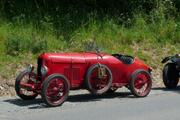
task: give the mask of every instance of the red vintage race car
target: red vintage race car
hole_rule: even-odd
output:
[[[130,56],[118,54],[113,54],[111,55],[102,53],[88,52],[82,53],[45,53],[41,54],[38,58],[37,72],[34,72],[34,67],[30,65],[27,69],[22,72],[17,76],[15,84],[15,89],[18,96],[24,100],[31,100],[36,98],[38,94],[40,94],[45,103],[50,106],[58,106],[62,104],[67,98],[70,90],[81,89],[87,89],[91,93],[95,95],[99,95],[108,92],[113,92],[119,88],[125,86],[130,89],[133,95],[137,97],[144,97],[148,95],[151,89],[152,84],[151,75],[150,77],[151,68],[143,63],[142,61],[137,58]]]

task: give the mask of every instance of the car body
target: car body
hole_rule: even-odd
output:
[[[69,90],[84,89],[88,89],[91,93],[96,95],[103,94],[108,92],[112,92],[121,87],[125,86],[130,89],[133,94],[138,97],[143,97],[148,95],[150,91],[152,84],[151,75],[150,77],[151,68],[145,64],[140,60],[131,56],[124,55],[118,54],[110,54],[91,52],[84,52],[82,53],[43,53],[38,57],[38,61],[37,72],[34,72],[34,68],[35,67],[31,66],[26,70],[22,72],[17,76],[16,81],[16,91],[19,96],[23,99],[34,99],[39,93],[47,105],[52,106],[58,106],[62,104],[66,100],[68,96]],[[32,96],[28,97],[24,93],[20,92],[21,88],[25,89],[30,92],[32,92]],[[55,99],[54,96],[58,96],[57,94],[61,94],[54,101],[49,99],[48,95]],[[22,82],[25,75],[29,75],[27,82]],[[142,89],[145,85],[145,87],[141,94],[137,89]],[[56,89],[62,89],[59,91]],[[59,84],[59,86],[55,85]],[[54,93],[51,92],[54,91]]]
[[[175,54],[177,55],[165,57],[162,61],[162,63],[166,63],[163,69],[163,80],[164,84],[166,87],[167,88],[172,89],[177,87],[179,81],[180,75],[180,54]]]

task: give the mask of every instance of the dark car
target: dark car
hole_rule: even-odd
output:
[[[180,75],[180,54],[175,54],[177,55],[165,57],[162,61],[162,63],[166,63],[163,70],[163,80],[164,84],[166,87],[167,88],[172,89],[177,87],[179,81]]]

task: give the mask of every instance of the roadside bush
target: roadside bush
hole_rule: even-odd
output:
[[[47,41],[45,40],[36,40],[32,41],[33,43],[32,42],[31,52],[35,54],[38,53],[43,52],[47,50]]]
[[[9,36],[5,42],[6,54],[14,56],[19,55],[21,53],[27,52],[38,53],[43,51],[47,49],[47,44],[46,40],[34,39],[27,38],[13,34]]]
[[[22,52],[29,51],[30,47],[29,49],[30,45],[30,41],[29,40],[25,40],[25,39],[19,36],[13,35],[12,35],[8,37],[6,42],[5,43],[6,49],[6,53],[10,55],[17,55]]]

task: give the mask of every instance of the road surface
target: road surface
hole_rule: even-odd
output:
[[[33,101],[23,101],[16,97],[0,97],[0,120],[180,120],[180,88],[173,90],[169,91],[163,88],[154,88],[151,92],[149,96],[144,98],[134,98],[129,92],[120,90],[113,94],[108,94],[97,97],[92,96],[85,91],[81,92],[82,91],[75,91],[71,92],[71,94],[69,98],[62,106],[53,108],[47,108],[44,104],[39,97]]]

